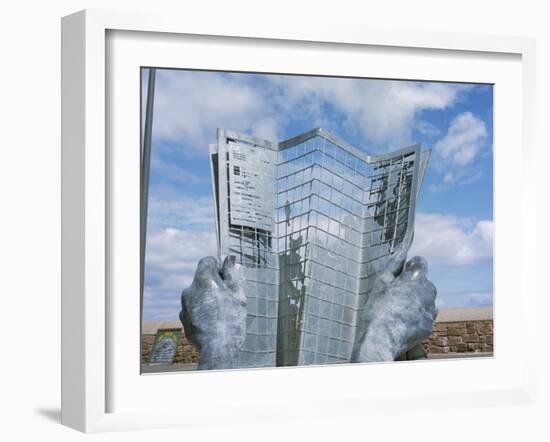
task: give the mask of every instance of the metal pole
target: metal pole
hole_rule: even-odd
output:
[[[141,198],[140,207],[141,211],[140,218],[140,250],[141,268],[140,272],[141,282],[140,286],[141,290],[141,296],[143,299],[144,281],[145,251],[146,247],[147,221],[150,162],[154,101],[154,95],[156,68],[150,68],[149,71],[147,96],[145,122],[143,141],[143,149],[141,165]]]

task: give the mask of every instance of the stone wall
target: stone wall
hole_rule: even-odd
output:
[[[422,344],[429,355],[448,355],[457,354],[493,353],[493,311],[491,307],[483,308],[447,309],[439,311],[432,335]],[[155,333],[160,329],[171,329],[176,328],[181,329],[181,323],[177,321],[158,321],[156,322],[144,322],[142,333],[142,363],[146,365],[155,337]],[[199,356],[195,347],[190,344],[182,334],[177,350],[175,362],[185,364],[198,363]]]
[[[493,345],[493,311],[492,307],[477,308],[447,309],[440,311],[436,320],[432,334],[429,339],[423,343],[425,350],[431,355],[442,355],[456,353],[492,353],[494,348]]]
[[[493,320],[479,320],[477,321],[445,322],[440,322],[435,324],[433,332],[429,339],[423,343],[423,345],[428,354],[465,353],[493,352]]]

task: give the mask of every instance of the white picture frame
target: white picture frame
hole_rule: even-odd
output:
[[[535,390],[534,344],[536,295],[534,269],[531,258],[536,252],[535,217],[536,196],[535,175],[529,172],[534,165],[535,48],[533,39],[441,33],[378,30],[337,26],[295,26],[278,23],[228,22],[197,19],[182,22],[181,18],[140,13],[87,10],[62,18],[62,424],[87,432],[165,427],[371,413],[375,410],[398,411],[497,405],[503,403],[533,403]],[[121,192],[134,186],[139,162],[139,133],[121,123],[109,132],[105,123],[118,119],[116,107],[129,95],[119,95],[114,105],[112,84],[118,76],[140,64],[140,53],[135,48],[155,39],[155,65],[162,66],[162,57],[174,50],[174,45],[185,44],[186,36],[202,43],[201,38],[215,37],[217,44],[227,47],[233,42],[244,42],[258,49],[262,44],[299,50],[318,47],[333,53],[368,49],[373,57],[383,57],[395,50],[401,58],[412,52],[434,59],[430,78],[467,81],[482,77],[490,80],[492,74],[459,71],[453,79],[442,72],[437,74],[437,58],[467,56],[482,66],[485,58],[497,58],[508,67],[493,75],[501,75],[504,94],[495,93],[495,104],[495,146],[502,146],[502,156],[496,149],[496,231],[495,266],[500,266],[495,287],[495,357],[484,360],[444,361],[421,363],[356,365],[352,366],[139,376],[139,360],[133,358],[139,351],[136,310],[139,306],[139,281],[132,278],[139,255],[139,233],[132,242],[140,218],[135,203],[139,201],[139,185],[135,189],[122,216],[115,215]],[[434,382],[411,386],[408,378],[432,379],[436,369],[456,376],[454,389],[446,389]],[[502,176],[520,163],[521,187],[507,189]],[[283,386],[299,391],[301,398],[291,410],[277,392]],[[521,327],[525,345],[517,352],[511,319]],[[504,193],[521,200],[521,210],[506,211]],[[174,401],[168,397],[184,384],[188,401]],[[128,297],[111,297],[119,283],[128,288]],[[231,57],[215,59],[215,66],[233,68]],[[128,268],[113,270],[113,264],[124,257],[130,257]],[[128,119],[129,124],[139,124],[139,102]],[[461,378],[460,373],[480,373],[477,380]],[[316,383],[322,378],[328,387],[317,392]],[[133,394],[141,395],[148,404],[137,404]],[[122,35],[120,47],[108,39]],[[109,69],[114,62],[124,67],[118,72]],[[125,235],[121,235],[120,223],[129,223]],[[121,312],[127,310],[131,319],[121,321]],[[369,378],[381,379],[378,390]],[[127,343],[128,351],[119,351],[121,342]],[[499,96],[508,102],[515,106],[503,106]],[[112,144],[128,147],[112,151]],[[395,70],[398,79],[409,75]],[[272,394],[268,402],[259,395]],[[507,253],[499,246],[506,243]],[[502,183],[499,197],[499,174]],[[516,296],[515,305],[509,299]]]

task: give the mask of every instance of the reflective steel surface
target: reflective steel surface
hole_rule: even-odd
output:
[[[297,137],[278,143],[223,130],[218,130],[218,144],[210,146],[220,259],[231,253],[245,266],[245,292],[247,296],[247,326],[245,342],[240,354],[240,367],[251,367],[318,364],[349,362],[356,334],[358,313],[365,303],[377,275],[396,248],[405,241],[410,243],[413,231],[415,202],[429,158],[429,151],[422,151],[419,144],[386,155],[372,156],[346,143],[322,129],[315,129]]]

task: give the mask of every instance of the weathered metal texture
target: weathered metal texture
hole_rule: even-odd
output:
[[[222,130],[218,131],[218,144],[211,147],[220,257],[233,253],[245,267],[245,290],[248,300],[247,334],[240,362],[244,366],[298,365],[349,362],[356,337],[359,315],[388,259],[402,243],[410,244],[413,232],[415,205],[430,153],[421,151],[419,144],[380,156],[369,155],[321,129],[315,129],[280,144]],[[242,167],[249,168],[249,180],[242,179]],[[271,204],[273,213],[271,222],[266,214]],[[232,208],[232,200],[238,205]]]
[[[417,256],[406,262],[404,269],[403,260],[406,253],[400,256],[399,261],[389,262],[383,273],[378,276],[373,289],[359,315],[355,348],[352,354],[351,362],[393,361],[404,353],[416,347],[431,334],[437,313],[435,302],[437,292],[435,287],[427,278],[427,263],[425,259]],[[392,273],[395,268],[403,268],[403,270],[396,276]]]
[[[236,262],[235,257],[226,257],[221,268],[216,258],[207,256],[199,261],[192,285],[182,291],[180,317],[187,339],[199,348],[200,356],[200,362],[199,369],[226,369],[241,367],[239,358],[246,334],[247,300],[243,290],[243,279],[241,266]]]
[[[243,289],[247,299],[246,338],[239,354],[239,367],[266,367],[275,366],[276,362],[278,308],[278,262],[272,246],[274,234],[274,218],[273,201],[275,193],[274,170],[276,159],[276,152],[273,148],[272,143],[243,135],[237,135],[228,131],[218,130],[218,144],[211,147],[217,219],[217,226],[220,258],[230,255],[236,256],[243,267],[244,282]],[[254,224],[254,218],[259,211],[258,224]],[[239,167],[237,176],[235,167]]]

